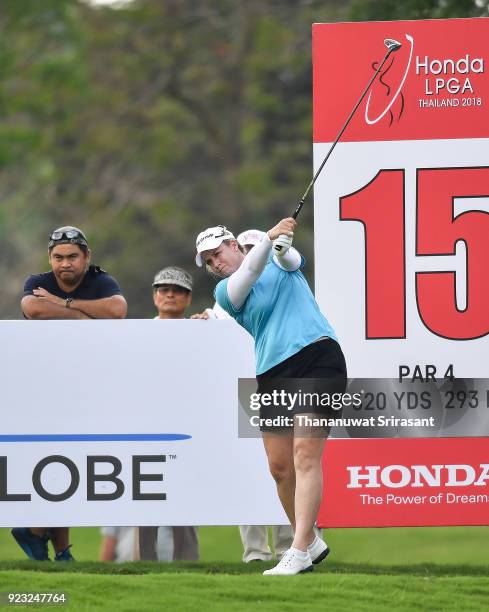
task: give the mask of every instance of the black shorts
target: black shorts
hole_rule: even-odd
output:
[[[260,411],[260,430],[265,431],[274,431],[294,426],[292,416],[299,414],[311,414],[329,418],[340,418],[342,410],[341,395],[345,392],[347,384],[347,372],[344,356],[339,343],[329,337],[309,345],[264,373],[257,376],[258,387],[257,392],[261,396]]]

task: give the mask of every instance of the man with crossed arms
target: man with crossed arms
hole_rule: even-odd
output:
[[[72,226],[65,226],[53,231],[48,242],[48,252],[51,271],[29,276],[25,283],[21,306],[25,318],[37,320],[52,319],[124,319],[127,312],[127,305],[117,281],[97,266],[90,265],[91,255],[85,235],[80,229]],[[36,560],[49,560],[48,542],[51,538],[56,561],[74,561],[70,551],[69,528],[63,527],[45,527],[41,528],[12,528],[13,536],[29,558]]]

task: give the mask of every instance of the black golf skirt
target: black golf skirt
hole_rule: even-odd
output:
[[[345,358],[338,342],[329,337],[309,344],[298,352],[269,370],[257,376],[258,387],[257,392],[260,396],[260,431],[279,431],[294,427],[294,415],[307,414],[329,418],[340,418],[342,413],[341,397],[347,387],[347,372]]]

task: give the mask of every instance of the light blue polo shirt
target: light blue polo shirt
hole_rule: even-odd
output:
[[[253,286],[241,309],[235,310],[229,298],[227,288],[228,278],[220,281],[214,291],[215,298],[220,306],[255,338],[256,367],[257,374],[261,374],[295,354],[309,344],[323,336],[328,336],[337,340],[334,330],[321,312],[305,278],[301,271],[287,272],[274,263],[272,253],[262,273]],[[305,264],[303,257],[301,267]]]

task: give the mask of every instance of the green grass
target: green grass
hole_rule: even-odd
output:
[[[241,560],[242,550],[238,527],[204,527],[199,530],[201,557],[202,561],[217,561],[236,562]],[[99,558],[100,532],[98,528],[74,528],[69,531],[73,545],[72,552],[76,559],[80,561],[95,561]],[[0,529],[0,561],[8,560],[25,559],[25,555],[10,534],[10,529]]]
[[[259,610],[276,611],[315,610],[349,611],[384,610],[460,610],[484,610],[489,600],[489,581],[483,576],[439,576],[428,573],[417,575],[410,572],[380,575],[358,572],[341,572],[327,571],[326,566],[312,574],[287,578],[264,577],[257,573],[229,574],[207,574],[190,570],[173,573],[151,572],[140,575],[105,575],[85,573],[75,575],[71,572],[61,571],[51,574],[38,571],[3,571],[0,577],[0,590],[56,591],[67,593],[70,602],[61,609],[86,610],[165,610],[187,612]],[[42,606],[16,607],[16,609],[36,609]]]
[[[65,591],[69,597],[69,604],[56,609],[91,610],[136,610],[140,612],[164,609],[177,612],[238,611],[246,610],[289,611],[301,609],[356,612],[367,610],[485,610],[489,604],[489,568],[485,544],[489,536],[489,528],[482,527],[375,529],[348,529],[327,531],[327,539],[333,551],[330,557],[311,574],[288,578],[262,577],[261,572],[272,564],[244,564],[239,561],[242,553],[238,529],[234,527],[205,527],[200,530],[202,562],[164,564],[144,562],[117,565],[96,562],[100,537],[97,529],[73,529],[74,552],[79,562],[70,564],[28,562],[6,529],[0,530],[0,591]],[[47,607],[31,605],[14,609],[34,609]]]
[[[333,552],[331,557],[336,562],[382,564],[390,565],[420,563],[484,565],[488,560],[487,550],[481,543],[489,542],[489,527],[440,527],[434,528],[343,529],[328,530],[323,533]],[[238,527],[204,527],[199,530],[200,536],[201,560],[205,562],[237,562],[241,560],[242,551]],[[75,528],[70,532],[74,555],[78,561],[97,561],[100,542],[99,530],[94,528]],[[7,529],[0,529],[0,561],[25,559],[25,555],[13,539]]]

